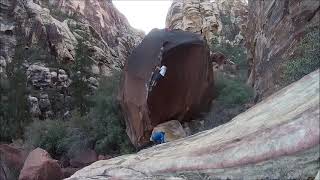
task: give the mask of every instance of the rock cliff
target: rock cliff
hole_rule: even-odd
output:
[[[0,16],[1,22],[0,27],[0,72],[2,81],[7,78],[9,72],[8,67],[12,62],[14,58],[19,59],[27,76],[27,85],[30,95],[28,99],[31,113],[35,117],[41,117],[45,118],[51,116],[62,115],[66,113],[70,110],[70,94],[67,93],[71,83],[70,75],[76,73],[67,69],[66,65],[76,63],[76,52],[80,41],[88,47],[88,57],[85,61],[90,62],[90,66],[91,72],[86,81],[93,88],[97,86],[97,78],[101,75],[110,75],[111,71],[115,69],[119,70],[123,67],[125,60],[130,52],[140,41],[144,35],[139,31],[132,28],[126,19],[113,5],[111,1],[99,0],[60,0],[56,1],[46,0],[5,0],[0,2]]]
[[[263,1],[249,0],[249,21],[245,36],[247,41],[248,57],[250,65],[250,77],[248,81],[248,84],[252,85],[256,91],[259,99],[261,99],[269,95],[281,87],[283,83],[281,79],[284,73],[284,68],[287,67],[292,58],[298,54],[297,47],[299,43],[307,33],[309,31],[314,28],[319,28],[320,24],[319,18],[320,10],[320,2],[316,0],[307,0],[303,1],[295,0],[275,0]],[[319,61],[319,56],[314,58],[314,61]],[[308,51],[308,47],[302,51]],[[298,69],[294,71],[304,71]]]
[[[69,180],[100,179],[114,178],[119,179],[145,179],[149,178],[168,179],[175,177],[179,179],[261,179],[306,179],[316,176],[319,166],[318,160],[320,156],[319,147],[320,134],[319,125],[319,69],[302,79],[275,93],[247,111],[237,116],[230,122],[210,130],[199,133],[183,139],[159,145],[143,150],[136,154],[122,156],[109,160],[99,161],[75,173]]]
[[[246,23],[247,19],[247,2],[243,0],[214,0],[216,1],[205,0],[201,1],[197,0],[174,0],[168,12],[166,23],[166,27],[173,29],[179,29],[201,34],[208,40],[209,46],[216,37],[220,40],[227,40],[231,43],[238,44],[243,40],[243,36],[241,32],[245,30]]]

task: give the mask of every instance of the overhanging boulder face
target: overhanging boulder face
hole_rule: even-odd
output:
[[[143,145],[149,142],[149,138],[153,128],[157,125],[172,119],[182,120],[187,119],[197,112],[210,102],[213,83],[213,74],[211,64],[209,58],[209,50],[204,40],[198,35],[192,33],[180,31],[170,31],[153,29],[145,38],[142,42],[132,53],[125,66],[120,93],[120,100],[123,112],[125,116],[127,128],[127,133],[134,145],[138,147]],[[157,85],[152,88],[152,92],[147,90],[153,73],[156,66],[167,65],[167,72],[164,78],[158,81]]]
[[[69,180],[103,179],[107,177],[117,179],[165,179],[169,177],[179,177],[179,180],[208,179],[306,179],[315,177],[319,169],[319,159],[320,155],[319,142],[320,138],[319,117],[319,69],[295,83],[275,93],[247,111],[239,115],[228,123],[207,131],[202,132],[189,137],[149,148],[132,155],[126,155],[111,159],[97,162],[75,173]]]

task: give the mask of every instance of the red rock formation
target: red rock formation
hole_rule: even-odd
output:
[[[101,38],[101,41],[107,42],[107,45],[115,50],[120,60],[123,64],[127,56],[137,44],[136,43],[140,41],[144,34],[143,32],[132,28],[124,15],[119,12],[114,6],[111,1],[103,0],[59,0],[50,2],[55,8],[58,8],[67,13],[72,15],[76,14],[80,14],[82,19],[88,23],[91,27],[91,31]]]
[[[57,160],[52,159],[48,153],[44,150],[40,148],[36,148],[38,149],[33,150],[28,156],[21,171],[19,178],[19,180],[60,180],[63,178],[63,174]]]
[[[269,95],[282,86],[280,81],[283,74],[283,67],[288,63],[289,57],[294,56],[297,45],[308,29],[312,27],[320,27],[319,21],[320,15],[320,2],[317,0],[281,0],[267,1],[249,0],[249,18],[246,37],[250,67],[250,76],[248,83],[253,86],[260,98],[260,99]]]

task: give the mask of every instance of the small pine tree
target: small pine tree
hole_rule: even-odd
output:
[[[25,69],[23,65],[25,56],[25,50],[23,45],[17,45],[16,47],[14,56],[12,62],[7,65],[6,72],[7,76],[6,85],[1,84],[1,94],[0,119],[1,124],[0,129],[0,141],[10,141],[14,138],[20,138],[23,134],[23,130],[24,126],[30,122],[31,118],[28,111],[27,92],[26,83],[27,85],[27,79],[25,73]]]
[[[79,42],[78,46],[76,50],[76,54],[75,63],[70,66],[69,69],[71,76],[72,83],[70,87],[73,99],[73,104],[76,109],[78,109],[81,114],[81,115],[85,115],[89,110],[91,105],[90,96],[91,91],[88,82],[85,80],[91,76],[91,69],[92,61],[89,56],[88,53],[88,48],[86,44],[82,41],[79,41]]]

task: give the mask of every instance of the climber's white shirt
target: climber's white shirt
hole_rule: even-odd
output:
[[[167,67],[166,66],[162,66],[160,69],[160,72],[159,73],[164,77],[166,73]]]

